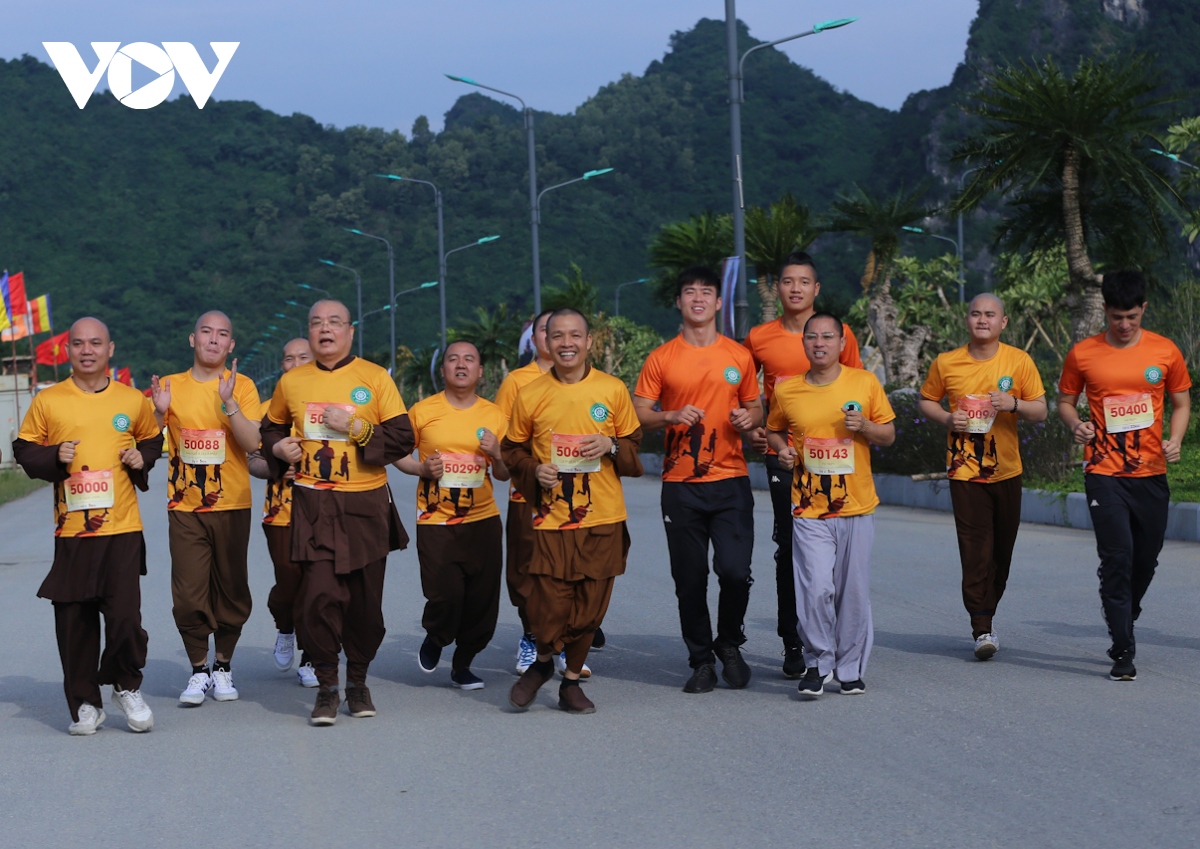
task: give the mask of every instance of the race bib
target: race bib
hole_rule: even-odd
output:
[[[996,411],[992,404],[989,395],[966,395],[959,399],[958,408],[966,413],[968,418],[967,432],[974,434],[985,434],[989,432],[996,418]]]
[[[320,441],[337,441],[344,442],[348,441],[348,434],[329,429],[324,423],[323,416],[326,407],[335,407],[345,410],[353,416],[357,409],[356,405],[329,402],[319,403],[308,402],[306,406],[303,433],[305,439]]]
[[[448,453],[441,453],[441,458],[443,462],[443,475],[439,482],[439,486],[443,488],[450,488],[473,489],[483,486],[487,470],[487,463],[485,457],[472,454]]]
[[[1103,399],[1105,418],[1105,426],[1108,433],[1123,433],[1147,428],[1154,424],[1154,411],[1151,393],[1136,393],[1122,396],[1108,396]]]
[[[181,428],[179,455],[183,462],[190,465],[220,465],[226,461],[226,433],[221,430],[208,430]]]
[[[73,472],[64,484],[66,507],[69,512],[111,509],[114,505],[114,489],[113,474],[111,470]]]
[[[855,470],[855,456],[853,438],[827,438],[823,439],[806,437],[803,446],[804,468],[810,474],[828,476],[853,474]]]
[[[560,473],[595,473],[601,470],[601,458],[587,459],[583,457],[582,442],[587,435],[577,435],[551,433],[552,463],[558,467]]]

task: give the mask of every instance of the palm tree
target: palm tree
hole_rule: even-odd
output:
[[[920,378],[920,351],[931,332],[928,326],[920,326],[900,329],[899,311],[891,292],[892,277],[903,227],[928,217],[933,211],[922,203],[924,187],[908,193],[903,188],[885,197],[874,196],[855,183],[853,191],[840,195],[833,203],[822,229],[832,232],[846,232],[869,238],[870,246],[861,283],[868,300],[867,319],[881,352],[887,382],[914,387]]]
[[[1143,142],[1159,124],[1158,108],[1171,99],[1152,96],[1157,86],[1143,57],[1083,60],[1069,77],[1049,58],[1034,67],[1022,62],[987,75],[970,111],[984,118],[981,130],[960,145],[954,158],[983,164],[955,204],[962,211],[974,209],[993,191],[1007,196],[1010,212],[1001,225],[999,241],[1014,250],[1030,247],[1046,250],[1055,241],[1065,244],[1068,270],[1067,298],[1073,342],[1100,331],[1104,321],[1100,280],[1092,261],[1093,250],[1121,265],[1144,258],[1147,242],[1165,250],[1167,239],[1163,211],[1174,202],[1187,206]]]
[[[675,301],[674,283],[678,274],[689,267],[700,265],[716,270],[725,258],[732,254],[733,246],[731,217],[727,214],[720,215],[707,211],[701,215],[690,216],[688,220],[665,225],[654,237],[649,246],[649,265],[662,271],[654,285],[655,295],[665,306],[673,306]]]
[[[468,341],[474,344],[479,351],[483,362],[483,377],[477,390],[481,395],[492,396],[508,371],[508,362],[515,362],[518,353],[517,348],[522,330],[522,321],[520,317],[509,312],[507,303],[500,303],[489,310],[481,306],[475,309],[475,319],[451,330],[448,334],[448,341]]]
[[[591,319],[599,312],[599,297],[596,285],[592,282],[584,279],[582,269],[578,264],[571,262],[569,272],[557,274],[562,286],[548,287],[543,293],[543,308],[548,309],[575,308]]]
[[[756,281],[761,304],[761,319],[764,323],[775,319],[777,314],[777,297],[773,286],[774,278],[779,274],[783,262],[790,253],[806,249],[815,239],[819,232],[811,225],[810,213],[807,207],[797,202],[790,193],[785,193],[781,199],[766,208],[754,207],[746,211],[745,222],[747,260],[755,266]]]

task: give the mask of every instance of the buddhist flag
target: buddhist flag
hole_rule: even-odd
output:
[[[6,300],[0,297],[0,331],[8,331],[11,327],[11,323]],[[0,274],[0,292],[7,290],[8,278],[8,273],[5,271]]]
[[[36,334],[46,332],[52,332],[52,328],[49,295],[45,294],[29,301],[29,317],[31,328],[31,333]]]
[[[18,272],[9,276],[5,274],[0,280],[0,293],[3,297],[9,315],[13,320],[18,316],[27,315],[28,307],[23,276],[23,272]],[[18,323],[14,320],[13,325]]]
[[[53,336],[36,346],[36,363],[51,366],[68,362],[69,358],[69,332],[64,332],[56,336]]]

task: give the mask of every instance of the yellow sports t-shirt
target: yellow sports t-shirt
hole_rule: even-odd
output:
[[[113,380],[99,393],[86,393],[69,378],[36,395],[20,429],[19,438],[33,444],[48,446],[79,439],[74,458],[68,469],[71,477],[54,485],[55,536],[64,537],[103,536],[142,531],[135,487],[119,456],[120,451],[157,436],[159,431],[149,400],[135,389]]]
[[[1023,470],[1019,447],[1016,414],[1007,411],[997,412],[991,404],[989,393],[999,390],[1022,401],[1033,401],[1046,395],[1043,384],[1032,358],[1020,349],[1001,343],[996,354],[985,360],[975,360],[964,346],[939,355],[931,366],[921,392],[924,398],[937,402],[947,397],[951,413],[963,408],[968,413],[970,430],[966,432],[949,431],[947,438],[947,469],[949,479],[974,482],[999,482],[1020,475]]]
[[[295,367],[281,377],[269,405],[267,416],[275,424],[291,424],[292,435],[302,438],[302,457],[297,466],[295,485],[316,489],[350,492],[371,491],[387,484],[386,468],[362,462],[360,450],[347,434],[334,431],[324,426],[323,415],[326,406],[339,406],[361,419],[377,426],[407,412],[394,382],[384,369],[373,363],[356,357],[332,370],[322,368],[314,361]]]
[[[524,366],[510,372],[502,382],[496,394],[495,403],[500,407],[506,422],[510,419],[519,390],[524,386],[536,380],[545,374],[536,358]],[[509,501],[524,503],[525,499],[514,486],[510,486]]]
[[[540,487],[533,521],[536,531],[563,530],[618,523],[627,519],[621,483],[609,455],[590,462],[577,456],[576,444],[581,436],[598,433],[613,438],[629,436],[639,428],[629,391],[619,379],[593,368],[582,380],[574,384],[561,383],[551,372],[520,389],[509,424],[508,440],[519,443],[530,442],[533,455],[540,464],[554,464],[560,467],[559,482],[551,492]]]
[[[246,451],[237,443],[218,391],[219,379],[197,382],[190,370],[169,376],[171,399],[164,421],[168,434],[169,465],[168,484],[168,509],[195,512],[210,512],[251,508],[251,495]],[[262,415],[257,389],[251,378],[238,374],[235,381],[233,400],[248,421],[260,422]],[[224,370],[222,379],[228,378],[230,371]]]
[[[420,479],[417,485],[417,520],[420,525],[452,525],[477,521],[499,515],[489,471],[492,460],[480,447],[484,429],[491,430],[498,440],[503,438],[507,429],[507,421],[499,406],[479,397],[470,408],[463,410],[453,407],[442,392],[416,403],[409,412],[419,458],[423,462],[436,452],[441,456],[444,468],[443,478],[439,481]]]
[[[790,432],[798,457],[793,478],[793,515],[798,518],[815,519],[849,517],[871,513],[879,503],[871,472],[869,443],[861,433],[852,433],[844,428],[846,408],[855,404],[866,419],[878,424],[889,423],[896,418],[881,384],[872,372],[843,366],[838,377],[829,384],[814,387],[803,374],[777,385],[768,420],[769,430]]]

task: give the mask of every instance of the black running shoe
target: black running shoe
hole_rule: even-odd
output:
[[[729,646],[713,650],[722,663],[722,676],[729,687],[733,689],[745,688],[751,680],[751,670],[736,646]]]
[[[863,694],[865,691],[865,684],[862,679],[849,682],[841,682],[840,693],[843,695],[852,695]]]
[[[818,667],[812,667],[807,669],[804,677],[798,686],[798,692],[800,696],[812,699],[816,699],[823,695],[826,677],[821,675]]]
[[[419,652],[419,665],[422,671],[426,673],[433,673],[436,669],[442,653],[442,647],[438,646],[433,640],[431,636],[427,636],[421,646]]]
[[[1127,650],[1113,658],[1114,662],[1109,674],[1110,680],[1117,681],[1132,681],[1136,680],[1136,669],[1133,662],[1134,653],[1130,650]]]
[[[714,664],[703,664],[694,670],[692,675],[683,688],[683,692],[690,694],[712,693],[716,685],[717,677]]]
[[[792,645],[785,645],[784,650],[784,659],[782,667],[782,672],[785,678],[794,680],[802,677],[806,670],[803,655],[803,650],[801,644],[797,643]]]
[[[597,627],[594,632],[593,637],[593,641],[591,647],[592,651],[601,650],[606,646],[606,638],[601,628]]]

